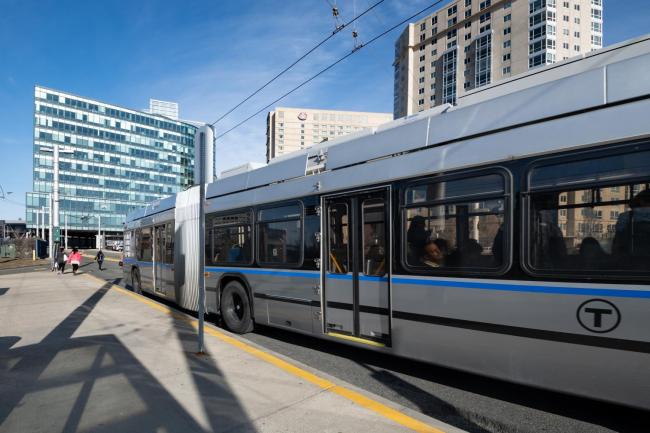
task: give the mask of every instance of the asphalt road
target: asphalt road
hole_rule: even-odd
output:
[[[257,327],[254,332],[243,337],[250,341],[379,395],[460,428],[473,432],[590,432],[650,432],[650,413],[519,385],[422,363],[376,353],[267,327]],[[105,261],[106,270],[100,272],[92,259],[87,259],[80,270],[108,280],[124,277],[115,261]],[[24,272],[30,269],[13,270],[13,272]],[[108,253],[107,258],[116,257]]]

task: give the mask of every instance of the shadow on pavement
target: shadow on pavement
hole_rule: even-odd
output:
[[[118,338],[110,334],[73,338],[75,333],[112,286],[121,282],[117,279],[103,285],[81,304],[38,343],[12,349],[21,338],[17,336],[0,338],[0,414],[0,431],[34,431],[39,430],[73,432],[82,430],[97,432],[173,432],[206,431],[131,352]],[[183,347],[186,361],[199,394],[196,398],[204,406],[210,426],[209,431],[222,431],[239,425],[251,423],[213,361],[210,357],[198,357],[189,349],[193,331],[190,325],[171,319]],[[159,353],[159,362],[164,363],[167,357],[164,353]],[[186,395],[193,390],[182,390],[181,395]]]

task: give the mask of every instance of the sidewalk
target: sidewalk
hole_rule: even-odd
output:
[[[269,352],[211,325],[206,328],[206,355],[196,355],[195,320],[154,301],[85,275],[56,276],[48,272],[0,275],[0,432],[80,431],[105,432],[312,432],[400,432],[404,431],[453,432],[458,430],[314,371],[293,361]]]

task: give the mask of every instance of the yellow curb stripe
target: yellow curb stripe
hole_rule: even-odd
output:
[[[366,339],[347,335],[334,332],[327,332],[327,335],[333,337],[352,341],[372,346],[379,347],[385,347],[385,344],[371,340]]]
[[[358,392],[345,388],[298,367],[271,354],[258,349],[206,325],[204,331],[208,334],[255,357],[271,364],[286,372],[313,384],[325,390],[336,394],[347,399],[392,421],[419,433],[445,433],[444,431],[431,426],[363,395]],[[116,285],[112,285],[112,288],[162,312],[189,323],[196,329],[198,328],[198,321],[183,314],[175,312],[172,308],[162,305]],[[104,284],[107,282],[90,274],[83,274]]]

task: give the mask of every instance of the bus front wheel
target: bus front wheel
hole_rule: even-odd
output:
[[[253,322],[251,314],[251,307],[248,295],[244,287],[238,281],[229,281],[226,285],[222,293],[221,300],[221,315],[228,329],[234,333],[243,334],[253,330]]]

